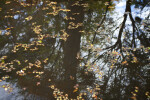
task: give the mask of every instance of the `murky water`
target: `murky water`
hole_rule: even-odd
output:
[[[73,99],[80,100],[146,100],[150,99],[150,4],[149,0],[84,0],[60,0],[56,1],[42,0],[1,0],[0,3],[0,100],[69,100]]]

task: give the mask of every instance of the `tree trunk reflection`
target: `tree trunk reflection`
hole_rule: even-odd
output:
[[[77,71],[77,68],[79,63],[77,57],[76,59],[78,52],[79,54],[80,48],[81,33],[79,32],[82,28],[82,26],[78,26],[79,24],[83,22],[84,13],[83,11],[83,7],[78,5],[71,6],[74,4],[74,1],[70,1],[68,4],[68,9],[72,10],[70,11],[72,12],[68,13],[68,18],[74,18],[75,20],[68,19],[67,22],[67,27],[66,31],[69,36],[68,37],[64,44],[64,63],[63,65],[65,69],[65,84],[64,84],[66,88],[66,92],[67,90],[68,92],[69,93],[71,97],[76,97],[73,92],[75,84],[77,83],[76,75]],[[83,2],[79,2],[80,5]],[[73,23],[72,25],[70,24]],[[77,14],[78,13],[80,14]]]

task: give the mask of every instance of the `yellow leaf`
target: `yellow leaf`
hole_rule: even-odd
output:
[[[8,30],[12,28],[7,28],[4,30]]]
[[[40,41],[39,39],[38,43],[42,43],[41,39]]]
[[[27,16],[29,17],[25,18],[28,22],[29,21],[32,19],[32,16]]]
[[[72,11],[68,9],[59,9],[65,12],[67,12]]]
[[[4,88],[7,86],[3,85],[1,86]]]
[[[78,88],[75,88],[73,91],[73,93],[77,92],[78,90]]]
[[[49,86],[51,89],[55,89],[55,87],[56,86],[53,85]]]
[[[138,90],[135,90],[135,92],[138,92]]]
[[[148,96],[149,92],[146,92],[145,95]]]
[[[17,61],[18,65],[21,65],[20,61]]]
[[[127,61],[123,61],[122,64],[123,65],[127,64]]]

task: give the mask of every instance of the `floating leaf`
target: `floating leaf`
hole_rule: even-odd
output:
[[[4,59],[2,59],[1,62],[4,63],[5,63]]]
[[[126,65],[127,63],[127,61],[123,61],[122,64],[122,65]]]
[[[78,88],[75,88],[73,91],[73,93],[77,92],[78,90]]]
[[[4,30],[10,30],[12,28],[7,28]]]
[[[10,4],[12,2],[8,1],[4,4]]]
[[[133,100],[137,100],[135,96],[131,97],[129,97]]]
[[[55,87],[56,86],[53,85],[49,86],[51,89],[54,89]]]
[[[47,63],[48,58],[47,57],[44,61],[44,63]]]
[[[6,74],[5,78],[9,78],[8,74],[7,76]]]
[[[32,16],[29,16],[26,18],[24,18],[28,21],[32,20]]]
[[[109,5],[109,2],[105,2],[105,5]]]
[[[18,65],[22,65],[21,64],[19,60],[17,61]]]
[[[59,9],[65,12],[70,12],[72,10],[66,9]]]
[[[26,87],[24,87],[23,90],[26,90]]]
[[[42,43],[41,39],[40,41],[39,39],[38,43]]]
[[[145,95],[148,96],[149,94],[149,92],[146,92]]]
[[[135,92],[138,92],[138,90],[135,90]]]
[[[36,84],[37,86],[40,85],[40,82],[37,82]]]
[[[10,32],[7,32],[5,33],[7,36],[11,34]]]

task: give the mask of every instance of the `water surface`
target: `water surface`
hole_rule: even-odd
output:
[[[61,0],[57,1],[55,0],[51,1],[47,0],[1,0],[0,3],[0,100],[72,100],[70,99],[80,100],[146,100],[150,99],[150,4],[149,0],[73,0]]]

